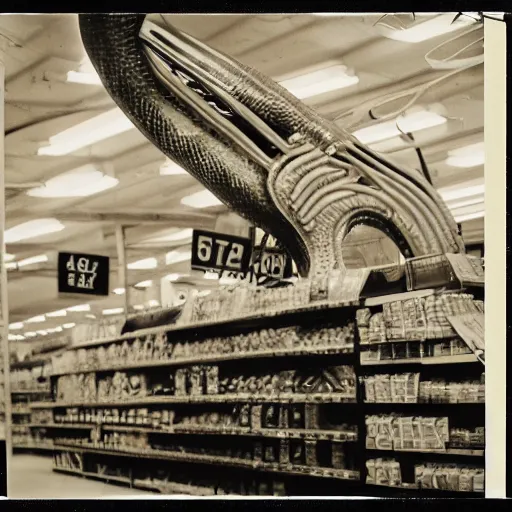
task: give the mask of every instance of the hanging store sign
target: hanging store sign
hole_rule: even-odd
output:
[[[252,251],[252,244],[250,239],[231,235],[200,230],[193,230],[191,268],[197,270],[216,270],[232,272],[247,272],[250,266]]]
[[[59,293],[69,293],[108,296],[109,292],[109,275],[110,271],[109,258],[104,256],[86,254],[68,253],[59,253],[58,264],[58,289]]]
[[[272,248],[265,248],[258,259],[252,263],[251,270],[256,278],[270,278],[280,280],[292,277],[293,273],[293,267],[291,258],[284,252],[278,249]],[[260,248],[256,247],[255,252],[256,254],[260,254]]]

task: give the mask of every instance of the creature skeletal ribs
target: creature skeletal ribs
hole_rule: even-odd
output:
[[[169,25],[163,18],[151,21],[143,15],[89,15],[80,15],[81,34],[87,52],[109,94],[143,134],[166,155],[175,161],[201,182],[229,207],[280,240],[294,260],[301,275],[310,277],[317,290],[325,288],[326,275],[333,269],[343,267],[341,246],[345,237],[355,225],[366,224],[382,230],[396,243],[405,257],[465,252],[453,218],[433,186],[417,171],[397,166],[362,144],[348,133],[327,121],[269,78]]]

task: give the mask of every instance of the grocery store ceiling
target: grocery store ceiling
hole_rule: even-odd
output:
[[[181,199],[203,188],[188,174],[159,175],[165,158],[133,128],[64,156],[38,155],[38,148],[48,145],[49,137],[115,107],[101,85],[68,82],[67,72],[83,70],[84,53],[75,15],[0,15],[0,38],[3,42],[6,79],[5,101],[7,229],[33,219],[58,218],[66,227],[51,234],[8,243],[7,249],[16,261],[45,254],[48,262],[29,264],[8,273],[11,323],[83,302],[75,298],[57,296],[56,255],[60,249],[110,255],[113,259],[112,289],[116,288],[116,245],[114,219],[127,222],[128,262],[155,256],[159,268],[129,271],[130,285],[170,273],[190,273],[188,260],[165,266],[165,254],[174,249],[188,250],[190,239],[163,242],[154,239],[194,227],[215,228],[217,217],[225,212],[224,206],[197,209],[181,205]],[[412,95],[379,108],[382,97],[427,84],[450,73],[451,69],[433,69],[425,57],[431,49],[467,30],[467,21],[455,31],[414,43],[422,36],[417,26],[435,17],[389,17],[376,24],[380,16],[248,15],[177,15],[168,17],[174,25],[279,81],[337,65],[345,65],[349,75],[357,75],[358,83],[304,99],[321,114],[352,131],[373,124],[367,112],[373,107],[378,115],[387,114],[405,105]],[[483,142],[483,64],[479,64],[431,85],[413,104],[442,116],[446,122],[414,133],[436,186],[463,200],[468,185],[476,186],[480,195],[458,204],[454,213],[462,222],[466,242],[483,241],[483,218],[472,219],[483,209],[483,165],[472,162],[465,166],[447,165],[448,151]],[[120,181],[116,186],[86,197],[45,198],[29,196],[26,191],[60,174],[91,163],[107,175]],[[396,136],[374,146],[410,167],[420,168],[415,148]],[[431,55],[437,60],[444,60],[465,46],[469,59],[483,50],[464,39],[443,46]],[[123,297],[114,295],[92,304],[95,311],[123,305]],[[165,222],[147,223],[152,214],[160,214]],[[482,26],[469,36],[476,40],[484,35]],[[199,276],[191,276],[184,280],[210,284]],[[438,26],[451,23],[445,17],[438,20]],[[401,30],[413,23],[415,32]],[[408,33],[406,37],[392,35],[399,32]],[[393,34],[388,24],[396,24]]]

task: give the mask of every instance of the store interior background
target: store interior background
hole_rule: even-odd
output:
[[[217,201],[197,181],[165,158],[125,118],[96,79],[85,58],[75,15],[9,15],[0,17],[0,33],[5,39],[5,132],[6,256],[8,272],[9,346],[12,362],[49,357],[48,346],[60,351],[66,344],[80,341],[102,321],[124,320],[126,291],[119,283],[117,225],[124,225],[130,314],[182,301],[190,289],[206,291],[228,283],[189,269],[192,229],[205,229],[234,234],[246,234],[247,224]],[[409,167],[420,169],[417,152],[402,138],[392,123],[370,131],[356,131],[380,124],[376,121],[353,122],[362,104],[385,115],[394,108],[378,108],[382,97],[430,82],[448,72],[430,67],[424,55],[459,32],[455,31],[425,38],[423,34],[397,38],[374,16],[341,16],[172,15],[173,25],[280,82],[333,66],[346,66],[345,86],[307,96],[302,100],[328,119],[361,135],[372,148]],[[463,238],[470,252],[483,256],[484,224],[484,71],[482,63],[426,90],[414,106],[416,118],[414,136],[428,167],[434,186],[439,190],[462,229]],[[101,298],[59,295],[57,288],[57,255],[60,250],[110,256],[110,296]],[[353,235],[347,254],[352,266],[368,266],[385,262],[376,257],[388,251],[384,238],[371,229]],[[110,115],[101,121],[106,136],[77,149],[60,147],[50,137],[76,126],[76,141],[88,136],[80,124],[110,110]],[[55,179],[78,168],[82,172],[71,179]],[[388,257],[395,257],[391,247]]]

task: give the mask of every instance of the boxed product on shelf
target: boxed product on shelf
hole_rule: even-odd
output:
[[[449,438],[448,417],[412,417],[393,415],[372,415],[365,418],[367,431],[366,436],[366,449],[389,450],[406,450],[445,451]]]
[[[448,491],[465,492],[483,492],[485,476],[484,469],[454,465],[432,464],[421,464],[415,466],[415,481],[420,489],[435,489]]]
[[[366,481],[367,483],[371,484],[387,486],[402,486],[402,479],[401,470],[399,462],[394,459],[388,459],[378,458],[376,459],[370,459],[366,461],[367,474]]]

